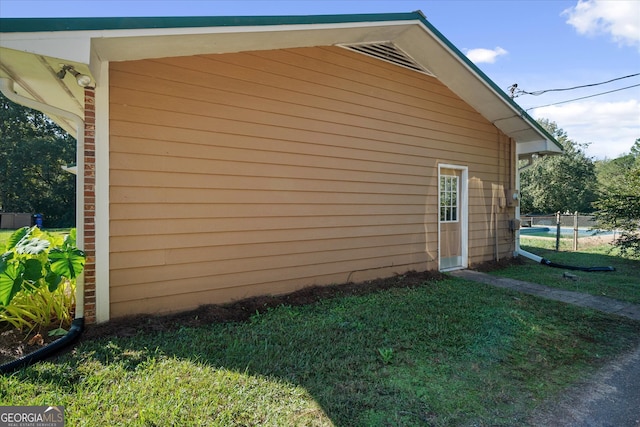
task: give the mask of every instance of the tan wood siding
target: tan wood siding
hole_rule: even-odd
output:
[[[136,313],[178,310],[260,294],[289,292],[303,286],[369,279],[409,270],[437,269],[437,166],[438,162],[468,165],[470,186],[470,258],[474,262],[492,258],[486,242],[494,236],[487,217],[492,211],[494,185],[508,186],[509,173],[503,147],[509,143],[493,126],[436,79],[336,47],[311,48],[112,63],[110,67],[110,221],[111,316]]]

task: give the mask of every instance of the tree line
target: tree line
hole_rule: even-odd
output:
[[[617,244],[624,253],[640,255],[640,137],[631,146],[629,152],[613,159],[594,160],[586,155],[585,150],[588,146],[571,140],[565,131],[558,127],[556,123],[544,119],[537,121],[563,146],[564,154],[543,157],[521,171],[521,213],[526,214],[546,214],[558,212],[576,212],[594,215],[600,229],[619,230],[621,234]]]
[[[11,102],[0,94],[0,212],[31,213],[43,213],[45,226],[50,228],[63,227],[71,227],[75,225],[75,176],[61,168],[76,162],[76,140],[68,134],[42,113]]]

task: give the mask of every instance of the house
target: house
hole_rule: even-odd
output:
[[[89,323],[127,315],[185,310],[207,303],[221,303],[261,294],[287,293],[305,286],[361,281],[413,270],[452,270],[515,254],[518,228],[518,159],[562,151],[558,143],[455,47],[420,12],[393,14],[319,16],[34,19],[0,19],[0,74],[3,92],[14,100],[44,112],[78,138],[78,238],[88,257],[78,308]]]

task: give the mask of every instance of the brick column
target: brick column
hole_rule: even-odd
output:
[[[91,324],[96,322],[95,274],[95,88],[85,88],[84,139],[84,232],[84,249],[86,256],[84,272],[84,313],[85,323]]]

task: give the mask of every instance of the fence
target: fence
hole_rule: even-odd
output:
[[[17,229],[23,227],[32,225],[32,214],[28,213],[12,213],[0,212],[0,229]]]
[[[590,215],[580,215],[576,212],[572,214],[536,215],[524,216],[520,219],[522,227],[520,231],[523,236],[528,236],[555,238],[556,242],[556,250],[558,250],[562,239],[570,239],[572,242],[572,247],[574,251],[578,249],[578,243],[581,238],[590,238],[596,236],[610,235],[610,232],[600,232],[596,230],[597,224],[594,217]]]
[[[596,227],[597,224],[594,216],[590,215],[580,215],[576,213],[571,214],[560,214],[561,227],[573,227],[577,216],[577,224],[579,229],[590,229]],[[549,227],[551,226],[556,227],[558,214],[553,214],[551,215],[534,215],[524,216],[521,218],[523,227],[527,227],[544,226]]]

